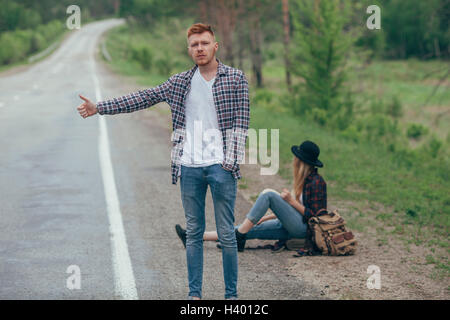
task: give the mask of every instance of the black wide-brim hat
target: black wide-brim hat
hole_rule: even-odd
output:
[[[323,164],[318,158],[320,151],[319,147],[313,142],[311,141],[304,141],[301,145],[297,146],[295,145],[291,147],[291,150],[294,155],[304,162],[314,166],[321,167],[323,167]]]

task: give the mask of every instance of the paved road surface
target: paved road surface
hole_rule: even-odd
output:
[[[81,102],[76,94],[81,93],[92,99],[118,96],[136,89],[114,75],[98,59],[98,41],[105,31],[118,24],[120,20],[105,20],[86,25],[71,34],[54,54],[21,72],[0,74],[0,299],[185,299],[188,291],[185,251],[174,232],[174,224],[185,224],[178,186],[172,185],[170,175],[170,134],[168,117],[153,109],[113,116],[96,116],[84,119],[78,115],[76,108]],[[319,296],[317,290],[286,274],[286,259],[279,259],[267,250],[249,250],[239,255],[239,293],[241,299],[313,299]],[[205,245],[204,299],[223,299],[224,290],[220,252],[212,242]],[[208,191],[207,216],[207,229],[214,229],[211,198]],[[77,270],[68,267],[75,266],[81,271],[80,289],[69,289]],[[243,212],[251,207],[240,195],[235,206]]]

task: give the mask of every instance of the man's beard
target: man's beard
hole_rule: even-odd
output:
[[[214,55],[209,59],[204,59],[208,57],[205,57],[202,59],[198,61],[196,61],[196,64],[200,66],[208,65],[210,63],[214,60]],[[204,62],[199,62],[201,61],[206,61]]]

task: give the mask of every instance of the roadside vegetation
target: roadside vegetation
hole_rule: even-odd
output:
[[[27,64],[29,58],[60,42],[69,30],[66,25],[66,20],[69,16],[66,11],[68,7],[73,4],[73,1],[67,0],[45,0],[41,1],[27,0],[0,0],[0,72],[18,65]],[[81,0],[76,2],[81,8],[80,22],[87,23],[91,21],[95,18],[110,16],[115,12],[111,5],[111,1],[86,1]]]

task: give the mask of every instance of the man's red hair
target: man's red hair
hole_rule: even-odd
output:
[[[200,34],[204,32],[209,32],[214,38],[214,33],[211,26],[201,23],[195,23],[189,28],[187,32],[187,36],[188,38],[193,34]]]

